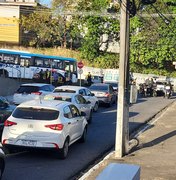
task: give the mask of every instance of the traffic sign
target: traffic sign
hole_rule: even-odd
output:
[[[81,68],[79,69],[83,68],[84,65],[82,61],[80,61],[77,63],[78,67],[79,68]]]
[[[81,74],[83,73],[83,70],[82,69],[78,69],[78,73]]]

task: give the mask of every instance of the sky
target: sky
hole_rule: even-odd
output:
[[[39,0],[40,4],[45,5],[49,7],[51,6],[51,0]]]

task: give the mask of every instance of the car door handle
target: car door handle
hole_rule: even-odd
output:
[[[71,124],[71,122],[68,122],[68,124]]]

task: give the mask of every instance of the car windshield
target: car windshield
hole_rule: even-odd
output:
[[[67,89],[56,89],[52,92],[56,93],[60,92],[69,93],[76,93],[76,91]]]
[[[108,86],[102,85],[99,86],[93,85],[88,88],[92,91],[107,91],[108,90]]]
[[[27,107],[25,108],[20,107],[18,108],[13,112],[12,116],[16,118],[24,119],[37,120],[53,120],[57,119],[59,115],[59,111],[55,110],[40,108]]]
[[[164,82],[156,82],[157,85],[164,85],[166,83]]]
[[[30,94],[28,93],[38,92],[39,91],[39,87],[35,86],[21,86],[17,91],[17,93],[27,93]]]

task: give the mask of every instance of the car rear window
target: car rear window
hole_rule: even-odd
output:
[[[23,108],[19,107],[21,108],[15,108],[17,109],[13,112],[12,116],[16,118],[24,119],[37,120],[53,120],[57,119],[59,115],[59,111],[55,110],[40,108],[31,108],[33,107],[27,108]]]
[[[71,93],[76,93],[76,91],[67,89],[56,89],[53,91],[54,93],[58,92]]]
[[[108,90],[108,86],[101,85],[99,86],[90,86],[89,90],[90,88],[90,90],[99,91],[107,91]]]
[[[35,92],[37,92],[41,89],[39,87],[35,86],[21,86],[17,91],[17,93],[25,93],[29,94]]]
[[[54,100],[60,100],[64,101],[71,102],[71,98],[69,97],[54,97]]]

